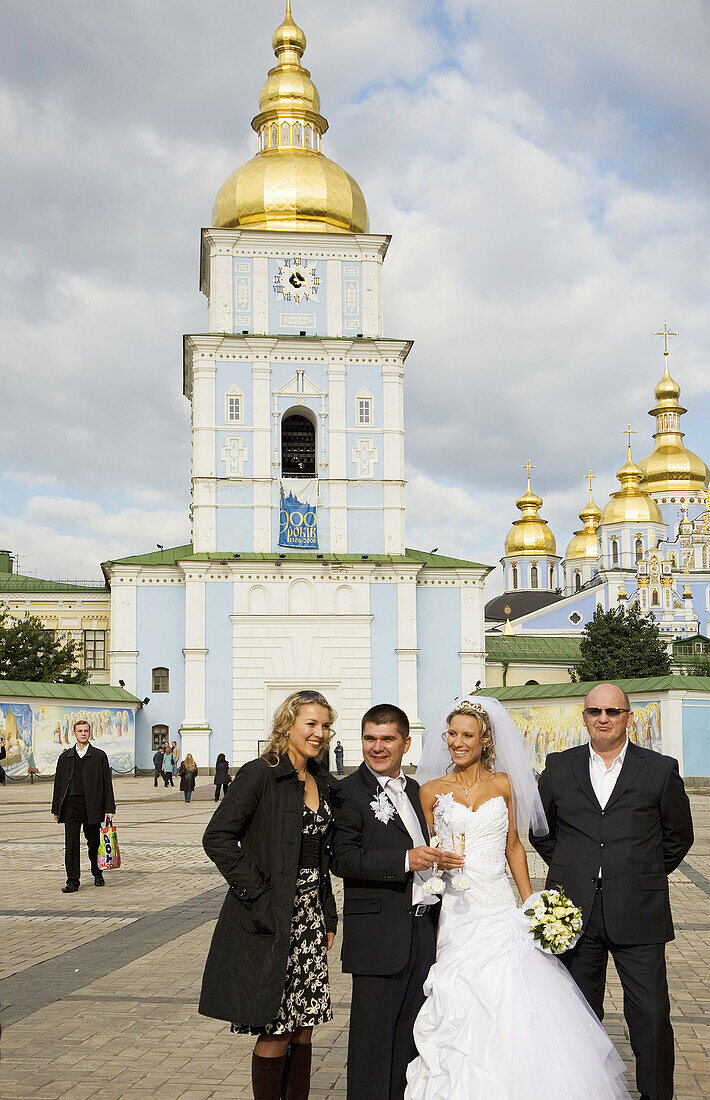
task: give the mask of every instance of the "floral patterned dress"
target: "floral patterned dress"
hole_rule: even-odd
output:
[[[276,1018],[263,1027],[255,1028],[232,1023],[231,1032],[246,1034],[286,1035],[298,1028],[314,1026],[332,1020],[327,957],[327,939],[319,892],[319,867],[302,867],[299,871],[291,926],[290,945],[284,992]],[[304,805],[302,836],[316,838],[325,834],[330,823],[331,810],[322,798],[317,812]]]

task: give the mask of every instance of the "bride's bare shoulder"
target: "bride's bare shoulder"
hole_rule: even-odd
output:
[[[429,781],[422,785],[420,789],[420,795],[421,799],[433,802],[439,795],[445,793],[451,789],[451,782],[448,776],[442,776]]]

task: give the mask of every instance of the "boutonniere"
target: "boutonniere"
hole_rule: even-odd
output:
[[[374,797],[370,804],[376,818],[378,820],[385,824],[395,815],[395,808],[386,793],[383,791]]]

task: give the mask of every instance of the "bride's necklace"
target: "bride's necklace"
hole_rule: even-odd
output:
[[[455,777],[456,779],[463,789],[467,798],[472,788],[473,784],[467,786],[462,777],[461,773],[455,773]]]

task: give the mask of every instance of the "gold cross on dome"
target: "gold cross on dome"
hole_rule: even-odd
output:
[[[638,434],[637,430],[631,429],[630,422],[626,429],[622,429],[621,434],[626,434],[628,437],[628,446],[630,452],[631,444],[631,436],[634,434]]]
[[[589,481],[589,485],[590,497],[592,494],[592,480],[597,478],[597,475],[594,475],[590,469],[587,475],[583,476]]]
[[[528,476],[530,476],[530,471],[536,469],[536,466],[530,463],[529,459],[526,464],[521,467],[523,470],[527,470]]]
[[[664,338],[664,355],[668,356],[669,352],[668,345],[668,338],[679,335],[675,332],[669,332],[667,322],[664,322],[664,328],[663,332],[658,331],[653,333],[654,336],[660,336]]]

